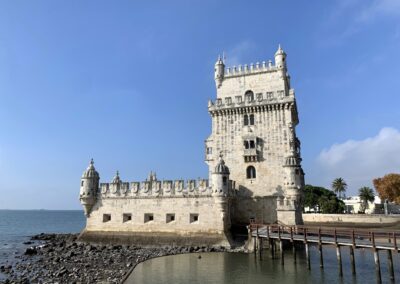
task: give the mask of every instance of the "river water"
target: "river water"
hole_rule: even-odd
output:
[[[29,245],[24,245],[23,243],[30,240],[31,236],[42,233],[78,233],[84,228],[86,220],[83,211],[43,210],[0,210],[0,263],[10,262],[14,260],[14,256],[22,253]],[[6,277],[0,273],[0,281]]]
[[[294,283],[298,284],[307,283],[377,283],[373,256],[371,251],[358,249],[355,252],[357,273],[355,277],[351,275],[349,248],[342,248],[343,277],[339,277],[335,248],[326,246],[323,250],[324,256],[324,270],[319,268],[319,256],[316,247],[310,247],[311,259],[311,271],[307,270],[304,252],[299,250],[297,254],[297,264],[294,263],[291,251],[285,252],[285,264],[281,265],[280,259],[271,259],[269,251],[265,250],[261,259],[253,254],[235,253],[212,253],[186,254],[162,257],[146,261],[138,265],[124,284],[146,284],[163,283],[168,284],[207,283],[236,284],[249,283],[253,284],[264,283],[274,283],[279,284]],[[382,278],[382,283],[391,283],[387,270],[386,252],[382,251],[380,255]],[[399,268],[400,260],[398,255],[393,253],[396,279],[400,281],[400,272]]]

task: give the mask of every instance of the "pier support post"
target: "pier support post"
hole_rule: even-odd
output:
[[[379,256],[379,252],[375,247],[374,251],[374,255],[375,267],[376,271],[377,283],[381,283],[381,276],[380,263]]]
[[[318,246],[319,254],[320,264],[320,268],[323,268],[324,267],[323,254],[322,245],[320,242]]]
[[[292,247],[293,255],[294,264],[296,264],[296,260],[297,262],[296,257],[296,248],[294,240],[292,243]]]
[[[253,237],[253,249],[255,255],[257,251],[257,238],[255,237]]]
[[[339,272],[339,276],[342,277],[343,275],[342,265],[341,250],[339,245],[336,246],[336,251],[338,264]]]
[[[393,263],[392,252],[389,248],[389,250],[387,250],[388,266],[388,268],[390,276],[390,279],[393,283],[395,279],[394,274],[394,268]]]
[[[263,240],[262,238],[258,238],[258,250],[260,259],[262,258],[263,244]]]
[[[280,251],[281,265],[284,265],[284,254],[283,245],[283,241],[281,240],[279,241]]]
[[[305,243],[306,261],[307,259],[307,269],[310,270],[311,270],[310,257],[309,248],[309,244],[307,243]]]
[[[275,251],[274,241],[273,239],[269,239],[270,244],[269,247],[270,245],[270,250],[271,258],[274,259],[274,249]]]
[[[349,247],[350,251],[350,256],[351,266],[352,274],[355,275],[356,273],[355,263],[354,248],[355,247],[351,246]]]

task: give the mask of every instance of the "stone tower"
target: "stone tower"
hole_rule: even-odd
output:
[[[232,222],[239,224],[246,224],[252,219],[259,222],[270,223],[301,224],[301,204],[304,185],[304,174],[301,166],[300,143],[296,135],[295,128],[299,122],[294,90],[290,87],[290,78],[287,71],[286,55],[280,45],[275,55],[275,65],[271,61],[235,67],[226,68],[222,59],[219,57],[215,65],[216,101],[209,101],[208,107],[212,120],[212,133],[206,141],[206,162],[209,167],[209,175],[212,180],[214,170],[219,163],[219,154],[223,155],[226,164],[230,170],[230,177],[236,191],[235,197],[232,201],[231,212]]]

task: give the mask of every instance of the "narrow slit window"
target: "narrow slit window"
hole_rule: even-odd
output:
[[[254,114],[251,114],[249,117],[249,125],[254,125]]]
[[[249,125],[249,118],[247,114],[245,115],[244,116],[244,124],[245,126]]]

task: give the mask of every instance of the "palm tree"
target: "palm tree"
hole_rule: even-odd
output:
[[[372,189],[368,187],[363,187],[359,189],[359,195],[361,202],[360,212],[365,213],[365,211],[368,207],[368,202],[373,202],[375,198],[375,197],[374,193]]]
[[[333,180],[332,185],[332,189],[338,196],[340,198],[342,197],[342,193],[344,193],[345,192],[347,188],[347,184],[344,180],[343,178],[337,178]]]

